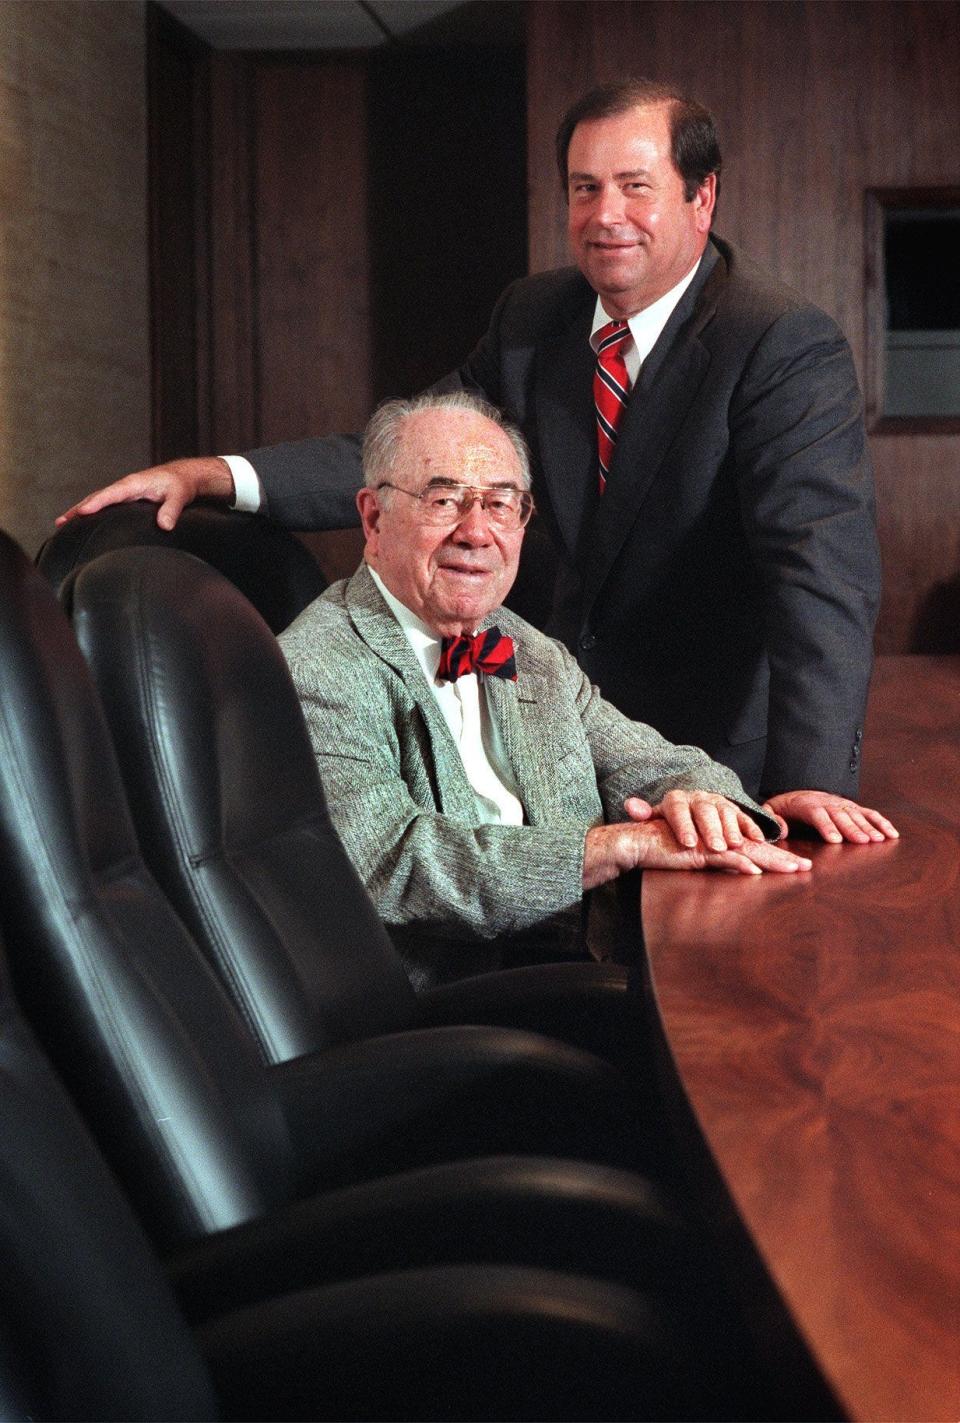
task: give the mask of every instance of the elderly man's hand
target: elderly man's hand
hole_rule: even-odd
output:
[[[838,795],[816,790],[799,790],[775,795],[765,803],[764,808],[779,821],[784,834],[788,833],[788,821],[809,825],[818,831],[822,838],[829,843],[839,843],[845,840],[857,844],[877,843],[890,839],[899,838],[898,832],[891,822],[879,812]]]
[[[712,851],[739,849],[747,842],[763,842],[765,838],[762,830],[751,816],[723,795],[700,790],[688,791],[674,789],[668,792],[660,803],[653,806],[637,797],[630,797],[624,803],[625,812],[635,821],[661,817],[667,822],[681,846],[692,849],[701,845]]]
[[[810,860],[753,837],[742,838],[736,848],[712,850],[700,842],[691,847],[679,843],[672,827],[656,808],[631,798],[634,803],[628,810],[632,817],[631,821],[595,827],[587,833],[584,854],[583,888],[588,890],[635,868],[682,870],[716,869],[730,874],[755,875],[764,872],[794,873],[811,869]]]
[[[158,504],[157,525],[166,530],[172,530],[186,505],[201,497],[231,499],[234,494],[233,479],[227,464],[217,456],[169,461],[165,464],[130,474],[90,494],[59,516],[55,522],[60,526],[79,516],[91,515],[112,504],[145,500]]]

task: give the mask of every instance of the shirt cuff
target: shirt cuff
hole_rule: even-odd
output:
[[[230,470],[234,486],[234,497],[230,504],[231,508],[239,511],[257,513],[263,505],[263,493],[259,478],[250,462],[242,455],[223,455],[222,458]]]

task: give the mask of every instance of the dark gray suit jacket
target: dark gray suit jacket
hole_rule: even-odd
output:
[[[855,794],[880,582],[872,487],[857,381],[848,344],[831,318],[789,290],[774,283],[719,238],[712,238],[699,271],[644,365],[624,419],[605,497],[597,499],[589,337],[595,295],[575,268],[519,280],[501,296],[484,337],[462,368],[437,386],[477,390],[519,424],[532,448],[539,519],[532,524],[512,606],[568,645],[606,697],[630,717],[655,726],[671,741],[696,744],[736,771],[752,794],[809,786]],[[356,437],[331,437],[251,452],[274,518],[292,527],[338,527],[353,522],[352,499],[360,477]]]

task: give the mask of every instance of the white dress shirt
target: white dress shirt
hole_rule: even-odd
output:
[[[659,299],[630,318],[627,322],[632,339],[625,341],[621,348],[631,389],[636,381],[643,362],[650,353],[677,305],[693,279],[700,265],[701,257],[685,277]],[[598,332],[613,319],[604,309],[598,295],[590,338],[591,345],[596,353],[599,345]]]
[[[370,575],[407,638],[442,713],[460,754],[466,774],[476,797],[478,824],[522,825],[524,821],[524,811],[497,726],[489,711],[481,677],[474,673],[462,676],[453,682],[436,679],[442,640],[389,591],[375,570],[368,565]]]

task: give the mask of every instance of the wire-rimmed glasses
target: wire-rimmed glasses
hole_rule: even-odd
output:
[[[389,481],[381,481],[376,489],[388,488],[405,494],[418,502],[420,517],[424,523],[436,526],[452,526],[465,518],[478,500],[491,525],[503,531],[513,531],[526,525],[534,511],[534,502],[531,494],[512,485],[471,486],[453,482],[431,482],[421,491],[411,491]]]

